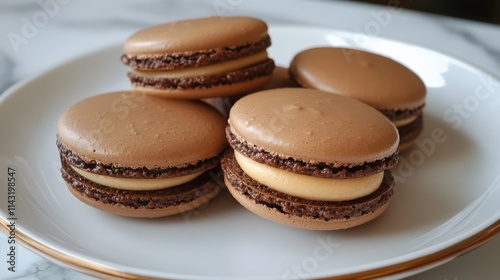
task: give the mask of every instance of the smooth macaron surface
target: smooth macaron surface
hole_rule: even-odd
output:
[[[259,92],[244,97],[236,102],[230,111],[229,122],[232,131],[240,141],[247,141],[249,146],[255,145],[268,152],[284,158],[290,157],[296,160],[313,163],[332,163],[336,165],[361,165],[365,163],[383,159],[390,156],[396,152],[399,140],[397,130],[383,114],[363,103],[353,99],[316,90],[297,88],[285,88]]]
[[[425,104],[426,88],[422,80],[412,71],[405,66],[388,57],[364,51],[346,48],[320,47],[305,50],[295,55],[290,66],[290,72],[294,80],[303,87],[317,89],[355,98],[370,105],[379,110],[401,110],[419,108]]]
[[[260,40],[267,36],[267,26],[263,21],[249,17],[209,17],[207,18],[191,19],[162,24],[150,27],[139,31],[129,37],[124,44],[124,49],[126,53],[131,55],[152,54],[166,54],[182,52],[189,52],[229,47],[240,46],[250,42],[255,42]]]
[[[68,108],[62,115],[58,123],[58,140],[74,154],[85,160],[121,167],[137,168],[142,167],[153,169],[158,168],[183,167],[215,156],[223,150],[226,144],[224,135],[225,121],[220,113],[205,103],[198,101],[190,101],[170,100],[146,96],[126,91],[105,94],[91,97],[83,100]]]

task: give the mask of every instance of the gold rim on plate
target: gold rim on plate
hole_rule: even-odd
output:
[[[466,239],[440,251],[408,261],[388,266],[365,271],[332,277],[322,278],[331,280],[348,279],[369,279],[397,274],[420,268],[430,264],[466,253],[484,244],[496,236],[500,231],[500,219],[494,223],[494,224]],[[114,278],[127,279],[165,279],[163,278],[145,278],[142,276],[123,272],[110,268],[85,260],[69,256],[30,237],[26,234],[18,230],[16,233],[16,239],[29,249],[38,253],[47,258],[61,262],[71,268],[89,275],[103,279],[110,279]],[[5,233],[9,233],[6,220],[0,216],[1,228]]]

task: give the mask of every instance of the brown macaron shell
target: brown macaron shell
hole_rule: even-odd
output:
[[[252,151],[259,150],[267,152],[276,161],[284,163],[280,164],[265,163],[282,169],[291,159],[307,164],[319,165],[319,169],[329,166],[333,168],[346,167],[360,167],[372,162],[383,161],[388,161],[389,166],[383,166],[382,170],[387,169],[396,163],[392,159],[397,155],[398,135],[394,125],[382,114],[368,105],[353,99],[316,90],[299,88],[285,88],[263,91],[248,95],[237,101],[230,111],[228,140],[234,149],[259,162],[264,163],[262,152],[253,153]],[[305,174],[322,177],[339,178],[336,174]],[[340,178],[350,177],[341,173]],[[379,168],[372,173],[381,172]],[[230,137],[231,132],[235,137]],[[361,174],[365,176],[370,174]]]
[[[240,48],[251,45],[253,43],[268,40],[267,27],[266,23],[258,19],[249,17],[205,17],[207,18],[190,19],[178,21],[157,25],[140,30],[129,37],[124,44],[124,50],[127,55],[145,55],[184,54],[228,48]],[[259,49],[263,50],[268,46],[264,46]]]
[[[380,187],[373,193],[367,196],[349,201],[333,202],[316,201],[299,198],[274,190],[258,182],[246,175],[235,160],[233,151],[228,150],[221,161],[225,183],[233,197],[247,209],[264,218],[286,225],[298,228],[313,230],[334,230],[350,228],[367,222],[377,217],[385,211],[394,193],[394,180],[390,170],[385,171],[383,180]]]
[[[148,77],[141,77],[131,73],[128,74],[135,92],[161,97],[167,97],[173,99],[203,99],[217,97],[225,97],[234,96],[235,92],[239,94],[247,94],[267,84],[272,78],[271,74],[274,67],[274,63],[271,59],[263,63],[246,70],[245,69],[217,75],[187,78],[171,79]]]
[[[95,208],[114,214],[131,217],[146,218],[153,218],[169,216],[185,212],[196,208],[207,202],[218,194],[220,190],[220,186],[213,179],[210,174],[206,173],[185,184],[174,187],[152,191],[135,191],[123,190],[107,187],[96,183],[84,178],[69,167],[69,164],[63,157],[62,162],[62,175],[70,192],[81,201]]]
[[[403,65],[388,57],[364,51],[345,48],[323,47],[304,50],[294,56],[290,66],[290,72],[293,79],[303,87],[317,89],[350,97],[357,99],[379,110],[414,110],[423,106],[425,102],[426,88],[421,79],[412,71]]]
[[[218,187],[212,188],[212,191],[205,193],[201,196],[195,199],[190,201],[164,207],[154,208],[149,209],[144,207],[136,208],[120,204],[109,204],[103,203],[86,195],[86,194],[68,185],[70,192],[82,202],[97,209],[117,215],[139,218],[157,218],[169,216],[184,213],[202,206],[215,197],[216,197],[220,190]],[[150,200],[157,197],[157,193],[153,193],[150,199],[143,195],[143,199]],[[213,182],[209,182],[206,184],[216,184]]]
[[[154,217],[165,216],[189,210],[215,196],[219,191],[215,183],[207,172],[218,165],[219,159],[227,145],[224,135],[226,121],[216,109],[200,101],[172,100],[150,97],[125,91],[98,95],[83,100],[71,106],[63,113],[58,122],[57,143],[60,152],[63,177],[72,193],[84,202],[99,209],[121,215],[137,217]],[[90,173],[112,177],[150,180],[171,178],[205,172],[193,180],[177,186],[156,190],[123,190],[101,185],[81,176],[72,169],[76,168]]]
[[[125,53],[122,57],[122,61],[136,71],[130,71],[129,77],[135,90],[141,92],[171,98],[198,99],[234,95],[248,93],[265,85],[271,78],[274,67],[274,61],[267,57],[266,50],[271,44],[271,40],[267,32],[267,24],[259,19],[248,17],[208,17],[178,21],[154,26],[138,31],[127,39],[124,44]],[[186,75],[192,69],[208,66],[215,66],[219,63],[230,63],[238,59],[247,59],[244,63],[234,64],[229,68],[205,70],[196,74]],[[152,75],[153,72],[170,72],[171,75]],[[172,75],[172,71],[183,70],[183,75],[176,74]]]
[[[85,99],[70,107],[63,113],[58,123],[58,138],[62,145],[84,161],[108,165],[112,164],[116,168],[137,168],[158,169],[183,168],[217,156],[226,146],[224,132],[226,121],[218,111],[201,101],[171,100],[146,96],[127,91],[110,93],[96,96]]]
[[[330,230],[337,230],[346,229],[361,225],[370,221],[378,217],[385,211],[389,204],[387,203],[372,212],[370,212],[361,216],[353,218],[346,218],[331,220],[324,220],[311,217],[295,216],[281,212],[275,208],[271,208],[267,205],[258,203],[257,201],[248,199],[244,192],[238,191],[226,178],[226,185],[234,198],[243,206],[250,211],[263,218],[285,225],[297,228],[311,230],[321,230],[325,231]]]

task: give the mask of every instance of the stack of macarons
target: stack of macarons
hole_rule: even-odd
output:
[[[172,22],[142,29],[125,40],[122,62],[131,68],[128,74],[132,90],[100,94],[80,101],[69,107],[58,120],[57,143],[62,164],[62,175],[71,193],[86,204],[107,212],[134,217],[160,217],[186,212],[207,202],[216,196],[220,189],[214,179],[220,167],[224,174],[224,182],[232,196],[243,206],[263,218],[293,227],[316,230],[336,230],[358,226],[374,219],[385,211],[393,195],[395,184],[390,169],[397,164],[399,151],[409,148],[422,130],[422,113],[425,102],[425,85],[411,70],[389,58],[363,51],[329,47],[304,50],[294,57],[289,68],[277,67],[266,52],[271,42],[265,22],[251,17],[211,17]]]
[[[205,203],[217,195],[220,189],[215,180],[221,157],[227,146],[224,132],[226,121],[222,114],[213,107],[197,99],[246,94],[262,87],[272,80],[275,62],[268,57],[266,50],[271,43],[266,24],[258,19],[247,17],[210,17],[161,24],[141,30],[129,37],[124,44],[125,53],[120,59],[132,68],[128,75],[132,85],[132,91],[115,92],[97,95],[80,101],[68,108],[60,117],[57,128],[57,143],[62,164],[62,175],[69,189],[77,198],[93,207],[116,214],[135,217],[160,217],[186,212]]]

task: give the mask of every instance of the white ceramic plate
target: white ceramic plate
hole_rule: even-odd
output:
[[[201,209],[173,217],[150,220],[119,217],[96,210],[80,202],[70,194],[60,177],[58,153],[55,143],[56,121],[66,107],[86,97],[108,91],[128,88],[127,69],[120,61],[121,45],[101,50],[71,61],[15,86],[1,96],[0,111],[1,198],[0,209],[2,228],[6,230],[7,216],[7,167],[16,169],[17,187],[16,198],[17,238],[27,246],[58,263],[101,276],[110,275],[131,278],[137,276],[158,278],[249,279],[324,277],[372,277],[421,270],[449,259],[488,240],[498,231],[500,213],[499,150],[500,132],[500,81],[489,74],[456,59],[424,48],[389,40],[370,38],[357,34],[318,29],[291,27],[276,27],[271,29],[273,44],[269,52],[279,65],[287,65],[296,52],[314,46],[334,45],[361,48],[386,55],[406,65],[420,75],[428,87],[427,105],[425,109],[425,129],[416,146],[402,155],[400,165],[393,170],[398,184],[393,201],[386,213],[375,221],[356,228],[335,232],[317,232],[289,228],[257,217],[236,203],[226,191]]]

